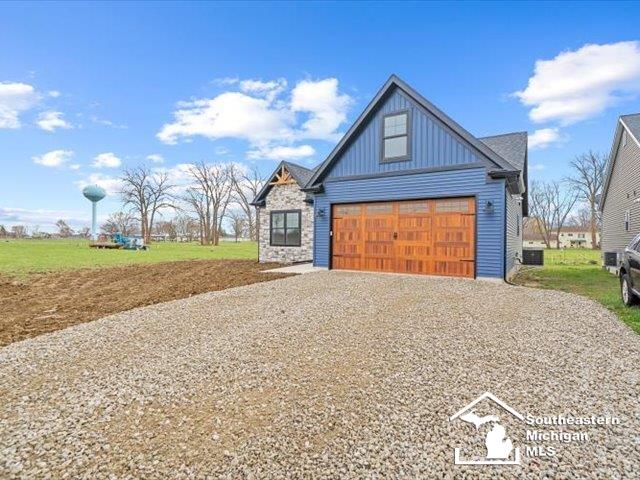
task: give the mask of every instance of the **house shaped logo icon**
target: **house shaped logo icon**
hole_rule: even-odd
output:
[[[461,448],[454,448],[454,455],[455,464],[462,465],[520,465],[520,449],[514,446],[500,418],[505,412],[523,422],[525,418],[510,406],[489,392],[486,392],[450,417],[450,421],[459,420],[468,423],[471,427],[475,427],[476,433],[482,429],[485,436],[486,458],[466,460],[461,458]],[[474,407],[485,399],[492,401],[497,414],[479,416]]]

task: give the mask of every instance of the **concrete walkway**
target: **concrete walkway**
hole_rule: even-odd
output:
[[[326,268],[318,267],[314,267],[312,263],[303,263],[282,267],[276,268],[274,269],[264,270],[265,273],[284,273],[303,274],[317,272],[322,271],[326,271]]]

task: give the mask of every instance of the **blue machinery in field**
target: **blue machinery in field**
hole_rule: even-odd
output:
[[[138,237],[129,237],[125,236],[120,233],[114,233],[111,237],[112,241],[119,246],[124,249],[129,250],[147,250],[148,247],[145,245],[143,239]]]
[[[103,199],[106,195],[105,190],[97,185],[91,185],[83,188],[83,194],[86,198],[92,202],[92,229],[91,231],[92,241],[97,241],[98,234],[97,233],[97,202]]]

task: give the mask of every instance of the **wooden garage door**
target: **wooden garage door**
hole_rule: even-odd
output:
[[[465,277],[473,277],[475,273],[475,201],[473,197],[334,205],[332,211],[332,268],[341,269],[430,274]]]

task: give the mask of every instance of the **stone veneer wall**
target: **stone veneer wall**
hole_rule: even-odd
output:
[[[266,205],[259,208],[259,262],[277,262],[288,263],[312,261],[313,254],[314,210],[312,204],[304,202],[306,195],[302,192],[297,184],[290,184],[286,185],[276,185],[272,187],[266,198]],[[270,214],[271,210],[301,210],[301,247],[281,246],[270,246]]]

